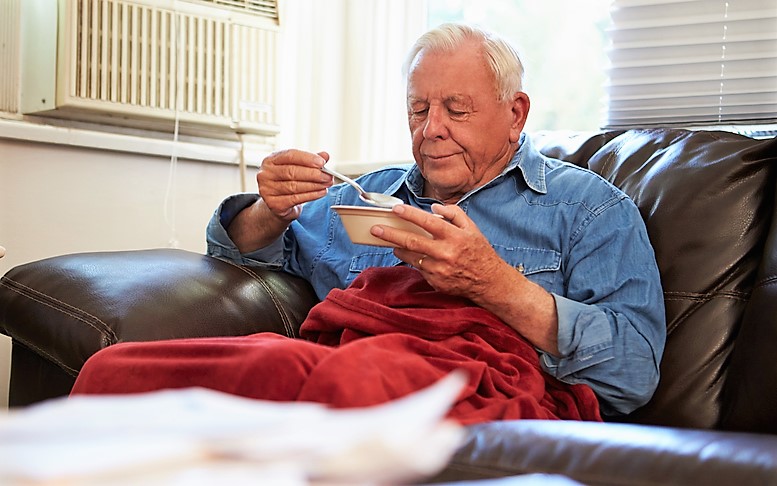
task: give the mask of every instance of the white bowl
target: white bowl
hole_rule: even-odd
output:
[[[395,215],[391,209],[374,207],[335,205],[331,206],[338,214],[352,242],[358,244],[388,247],[397,246],[370,235],[370,228],[375,225],[380,224],[411,232],[428,237],[433,237],[427,231],[412,223],[402,219]]]

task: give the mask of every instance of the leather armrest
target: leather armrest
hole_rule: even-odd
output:
[[[120,341],[145,341],[189,337],[244,335],[266,331],[295,336],[310,307],[319,301],[306,281],[280,272],[238,266],[207,256],[181,250],[157,249],[148,250],[71,254],[42,260],[19,266],[9,271],[0,281],[0,331],[60,367],[70,375],[76,376],[85,360],[100,349]]]
[[[446,469],[430,482],[472,480],[535,473],[563,475],[586,484],[644,485],[772,484],[777,477],[777,436],[762,434],[728,432],[627,424],[564,421],[521,420],[478,424],[469,427],[466,442],[455,455]]]

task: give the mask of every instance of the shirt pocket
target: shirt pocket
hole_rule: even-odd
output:
[[[349,267],[349,273],[347,277],[347,283],[350,284],[360,273],[368,268],[375,267],[387,267],[396,266],[404,263],[394,255],[392,248],[386,248],[374,247],[369,250],[352,257]]]
[[[547,291],[563,295],[564,279],[561,270],[561,253],[555,250],[547,249],[520,247],[502,247],[494,244],[494,248],[501,257],[525,276],[529,280],[541,286]]]

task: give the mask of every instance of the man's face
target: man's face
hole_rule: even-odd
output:
[[[525,94],[519,93],[510,101],[500,103],[497,99],[496,83],[478,44],[468,43],[453,52],[420,52],[411,67],[408,78],[408,116],[412,139],[414,157],[426,181],[424,195],[449,203],[454,203],[470,190],[485,184],[498,175],[510,160],[516,148],[529,109],[529,101]]]

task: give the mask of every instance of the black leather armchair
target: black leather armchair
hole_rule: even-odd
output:
[[[722,132],[655,129],[584,134],[535,133],[534,140],[544,153],[593,169],[626,191],[639,206],[657,255],[665,292],[668,338],[658,391],[647,405],[615,424],[533,421],[490,422],[469,427],[469,439],[435,481],[496,477],[535,472],[563,474],[587,484],[777,484],[777,283],[777,215],[774,210],[777,184],[777,139],[757,140]],[[307,283],[284,274],[234,265],[202,255],[176,250],[150,250],[66,255],[14,267],[0,281],[0,330],[13,339],[10,400],[13,407],[67,394],[84,361],[96,351],[117,342],[200,336],[238,335],[270,330],[293,337],[316,298]]]

